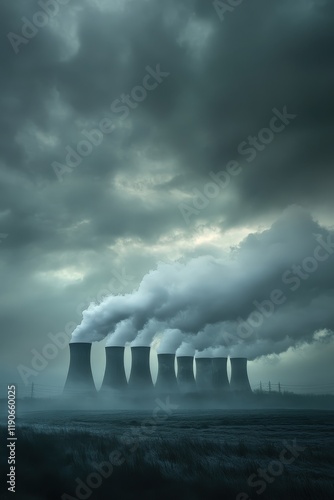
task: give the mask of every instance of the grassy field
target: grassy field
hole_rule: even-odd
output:
[[[334,442],[332,412],[282,412],[278,414],[240,413],[204,413],[187,412],[170,416],[167,420],[150,425],[150,412],[136,415],[132,412],[109,414],[105,412],[99,413],[61,412],[57,415],[39,413],[27,415],[25,423],[20,423],[17,433],[17,491],[15,495],[6,492],[5,482],[1,482],[1,498],[9,498],[38,500],[67,498],[96,499],[149,500],[224,499],[317,500],[334,498]],[[289,452],[289,464],[283,464],[280,458],[287,442],[290,447],[294,441],[297,445],[296,457]],[[1,470],[3,478],[7,470],[6,455],[1,453]],[[5,443],[6,429],[1,426],[1,442]],[[264,478],[259,478],[258,468],[268,474]]]

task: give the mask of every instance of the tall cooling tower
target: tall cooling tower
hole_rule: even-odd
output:
[[[147,390],[153,388],[153,384],[151,376],[149,359],[150,357],[150,347],[142,346],[134,346],[136,347],[131,347],[132,361],[130,376],[129,381],[129,389],[136,389]]]
[[[214,390],[218,391],[222,391],[229,390],[229,384],[227,372],[227,357],[217,357],[212,359],[212,369],[213,373],[212,376],[213,386]]]
[[[178,388],[174,365],[175,361],[175,354],[168,354],[164,353],[162,354],[158,354],[158,373],[156,383],[155,385],[156,389],[162,392],[176,392]]]
[[[69,343],[70,355],[70,363],[67,377],[63,392],[70,395],[72,394],[86,392],[84,393],[95,392],[96,390],[91,369],[90,357],[91,351],[91,343]]]
[[[231,366],[231,379],[230,384],[231,390],[236,391],[240,391],[247,392],[251,391],[250,385],[247,372],[247,358],[230,358]]]
[[[124,366],[124,347],[116,346],[108,346],[105,348],[106,358],[106,365],[104,377],[102,385],[100,390],[117,389],[119,390],[127,388],[127,383]]]
[[[196,386],[193,369],[193,356],[177,356],[177,368],[178,366],[177,375],[177,379],[178,385],[181,391],[185,392],[194,391],[196,390]]]
[[[202,357],[195,357],[196,369],[196,383],[197,389],[201,391],[205,391],[212,390],[212,358]]]

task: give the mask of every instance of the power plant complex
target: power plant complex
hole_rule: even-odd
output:
[[[105,348],[106,358],[106,364],[104,376],[100,392],[106,392],[115,391],[133,393],[146,393],[154,391],[161,393],[193,393],[214,395],[225,394],[229,392],[243,394],[252,392],[248,377],[247,368],[247,358],[237,357],[230,358],[231,377],[229,381],[227,369],[228,357],[204,357],[188,355],[178,356],[168,353],[161,353],[157,355],[158,365],[158,371],[155,386],[153,382],[150,367],[150,356],[151,348],[140,346],[131,347],[131,355],[132,359],[129,380],[127,381],[124,365],[124,358],[125,348],[118,346],[109,346]],[[75,393],[95,393],[96,389],[92,374],[90,357],[91,349],[91,343],[78,343],[69,343],[70,353],[70,361],[68,373],[64,389],[64,393],[69,395]]]

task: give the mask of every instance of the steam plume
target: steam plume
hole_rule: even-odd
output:
[[[334,275],[334,233],[321,226],[306,212],[293,206],[287,211],[268,230],[251,234],[227,255],[217,258],[210,256],[195,257],[187,262],[161,263],[144,277],[136,291],[128,294],[109,297],[99,304],[92,304],[83,314],[82,322],[73,333],[73,342],[89,342],[103,339],[109,334],[108,345],[122,345],[133,340],[133,345],[150,345],[153,339],[160,338],[159,352],[173,352],[179,346],[178,353],[186,349],[197,350],[224,348],[224,355],[246,356],[251,359],[273,353],[278,354],[298,345],[319,341],[313,334],[319,330],[334,331],[333,289]]]

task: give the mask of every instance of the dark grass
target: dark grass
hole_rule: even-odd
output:
[[[256,488],[249,488],[247,478],[259,468],[267,468],[271,461],[277,459],[283,448],[283,443],[260,440],[237,439],[233,442],[227,441],[218,436],[214,439],[203,438],[201,434],[195,432],[192,436],[164,437],[154,434],[130,442],[122,435],[114,435],[110,432],[99,434],[87,430],[45,429],[22,425],[17,432],[17,491],[15,495],[6,493],[5,484],[1,481],[1,498],[44,500],[60,499],[64,493],[76,497],[76,477],[86,483],[88,475],[96,470],[96,464],[107,461],[111,451],[119,450],[126,458],[125,462],[115,467],[110,477],[103,479],[101,485],[84,497],[93,499],[150,500],[187,500],[236,499],[241,492],[247,493],[251,499],[290,500],[334,499],[334,487],[332,467],[334,460],[334,451],[331,445],[320,444],[307,447],[291,465],[285,467],[284,472],[273,481],[260,496],[256,492]],[[6,474],[7,467],[5,454],[1,453],[1,472]],[[6,429],[1,428],[1,443],[6,442]],[[135,443],[139,444],[135,451],[130,450]]]

